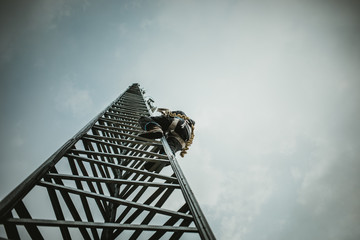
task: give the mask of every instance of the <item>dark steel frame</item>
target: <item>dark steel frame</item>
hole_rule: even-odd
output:
[[[40,227],[48,227],[60,232],[63,239],[72,239],[73,232],[68,229],[78,229],[83,239],[114,239],[119,238],[142,239],[146,233],[149,239],[158,239],[167,233],[170,239],[181,239],[184,233],[198,234],[201,239],[216,239],[210,227],[187,181],[165,138],[160,141],[151,141],[137,136],[141,130],[138,125],[137,120],[140,115],[152,115],[151,107],[145,99],[144,95],[138,84],[133,84],[121,95],[61,147],[27,178],[0,202],[0,223],[5,229],[7,239],[21,239],[22,234],[26,234],[34,239],[50,238]],[[46,189],[48,198],[44,199],[52,205],[53,213],[52,218],[45,219],[37,218],[28,205],[29,200],[27,196],[36,188]],[[156,163],[151,172],[144,170],[144,164],[149,161]],[[176,207],[165,206],[175,203],[171,198],[175,194],[182,194],[182,199],[176,196]],[[166,155],[158,154],[160,147],[165,149]],[[25,233],[19,231],[19,226],[25,226]],[[169,163],[171,167],[165,168]]]

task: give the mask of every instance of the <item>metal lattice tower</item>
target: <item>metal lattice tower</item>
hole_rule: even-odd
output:
[[[151,115],[150,103],[146,101],[138,84],[134,84],[75,135],[0,202],[0,238],[17,239],[183,239],[215,239],[213,234],[180,168],[165,139],[157,142],[136,136],[141,130],[137,122],[140,115]],[[151,172],[144,169],[143,165],[148,161],[156,163]],[[166,155],[157,153],[163,145]]]

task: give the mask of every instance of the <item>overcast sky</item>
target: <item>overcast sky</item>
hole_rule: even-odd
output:
[[[21,1],[2,1],[0,12],[0,81],[0,122],[0,198],[4,197],[62,145],[133,83],[138,82],[154,100],[157,106],[183,110],[196,121],[194,142],[185,158],[178,160],[217,238],[253,240],[265,239],[294,240],[313,239],[360,240],[360,48],[360,10],[358,1],[339,0],[185,1],[141,1],[47,0]]]

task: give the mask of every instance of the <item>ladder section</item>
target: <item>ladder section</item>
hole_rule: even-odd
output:
[[[164,137],[161,141],[142,138],[137,136],[141,130],[138,124],[138,118],[142,115],[150,115],[141,90],[138,84],[133,84],[120,96],[47,160],[6,197],[0,202],[0,238],[17,239],[181,239],[191,236],[191,239],[215,239],[212,234],[210,238],[203,234],[202,226],[198,216],[194,211],[190,200],[190,206],[183,180],[179,180],[178,170],[174,171],[174,167],[179,167],[172,157],[158,153],[163,146]],[[144,165],[148,162],[156,163],[151,171],[144,170]]]

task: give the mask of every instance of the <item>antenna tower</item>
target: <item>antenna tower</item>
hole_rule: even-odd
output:
[[[7,196],[0,203],[0,239],[141,239],[216,239],[213,234],[191,190],[177,161],[164,137],[159,141],[142,138],[137,136],[141,131],[137,119],[142,115],[150,116],[152,112],[152,99],[146,100],[143,91],[138,84],[133,84],[121,95],[51,156]],[[148,162],[155,162],[152,171],[145,170],[143,165]],[[164,147],[166,154],[160,154],[159,149]]]

